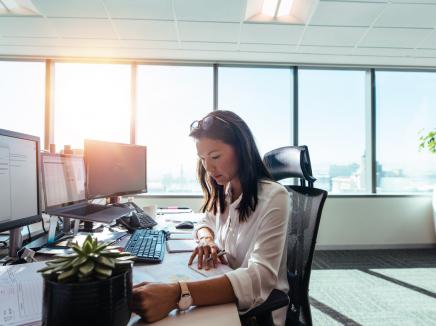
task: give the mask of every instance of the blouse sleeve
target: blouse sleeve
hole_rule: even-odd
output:
[[[210,229],[213,233],[213,235],[215,235],[216,227],[216,219],[215,215],[209,212],[206,212],[205,215],[199,222],[196,226],[194,230],[194,235],[195,239],[198,239],[197,235],[197,231],[201,228],[206,227]]]
[[[285,188],[281,188],[272,198],[267,206],[261,222],[260,227],[255,239],[254,248],[248,260],[248,267],[238,269],[225,273],[232,285],[235,295],[238,300],[238,308],[242,311],[246,311],[260,304],[265,301],[273,289],[277,286],[279,270],[285,247],[290,205],[289,195]]]

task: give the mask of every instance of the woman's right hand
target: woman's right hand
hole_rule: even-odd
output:
[[[210,266],[215,268],[218,263],[218,259],[222,264],[228,264],[223,256],[218,257],[217,255],[220,250],[218,246],[214,242],[212,237],[207,236],[201,238],[198,242],[197,247],[193,251],[188,263],[190,266],[197,255],[198,257],[197,261],[198,265],[198,269],[202,269],[204,264],[206,270],[210,270]]]

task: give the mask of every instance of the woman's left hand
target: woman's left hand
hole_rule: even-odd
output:
[[[147,322],[151,323],[157,321],[166,317],[170,311],[177,308],[177,303],[180,297],[180,287],[178,283],[165,284],[159,283],[152,283],[144,282],[134,286],[132,290],[132,296],[131,309],[143,319]]]

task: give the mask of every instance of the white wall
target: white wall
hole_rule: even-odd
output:
[[[317,243],[319,249],[360,249],[423,247],[436,246],[436,237],[432,217],[431,197],[364,197],[356,198],[328,197],[323,212]],[[151,197],[143,198],[136,197],[135,201],[142,206],[152,204],[160,206],[173,205],[188,206],[198,211],[203,201],[199,198],[155,198]]]

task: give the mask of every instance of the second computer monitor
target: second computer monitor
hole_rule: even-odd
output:
[[[147,191],[146,164],[147,158],[145,146],[108,142],[93,140],[85,140],[84,152],[87,178],[86,179],[87,199],[142,193]]]

